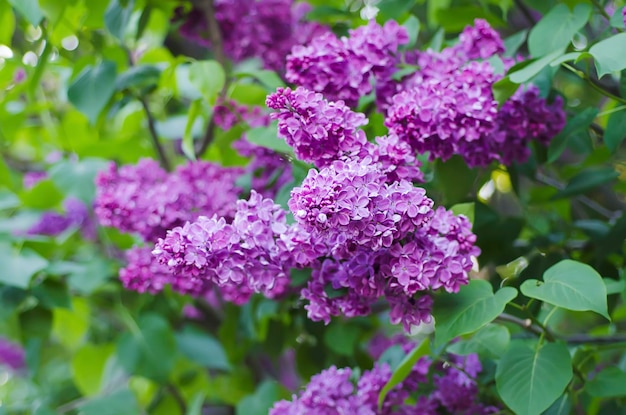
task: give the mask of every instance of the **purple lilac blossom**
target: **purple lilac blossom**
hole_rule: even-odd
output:
[[[626,8],[625,6],[622,10],[622,11],[624,26],[626,26]]]
[[[526,91],[522,88],[499,109],[492,92],[492,85],[502,77],[495,74],[489,62],[467,61],[473,59],[483,59],[503,53],[502,42],[497,34],[485,21],[477,19],[474,27],[467,27],[461,35],[459,43],[438,53],[429,51],[407,54],[406,59],[420,68],[417,72],[406,78],[397,87],[398,93],[390,99],[385,123],[387,127],[420,154],[428,152],[431,160],[439,158],[445,160],[456,154],[461,155],[469,166],[485,166],[494,161],[506,164],[525,161],[530,153],[528,145],[533,138],[545,146],[563,128],[565,119],[561,101],[558,97],[551,105],[540,98],[535,87],[531,87]],[[505,68],[513,64],[513,59],[504,59]]]
[[[276,92],[268,96],[266,103],[268,107],[279,111],[270,114],[273,119],[278,119],[278,133],[294,150],[296,157],[302,161],[315,163],[317,167],[322,167],[339,158],[358,153],[363,147],[367,141],[365,134],[359,127],[366,125],[368,121],[364,114],[354,112],[341,101],[328,101],[319,93],[301,87],[294,90],[287,88],[278,88]]]
[[[38,183],[48,177],[47,172],[43,171],[33,171],[31,172],[26,172],[23,177],[23,185],[24,189],[30,189],[34,187]]]
[[[408,43],[409,38],[406,30],[393,21],[389,21],[382,27],[374,21],[370,21],[368,25],[349,31],[350,37],[338,39],[332,32],[312,39],[309,44],[294,47],[287,59],[287,68],[286,77],[288,81],[311,90],[322,93],[329,99],[334,101],[343,100],[348,106],[355,107],[359,99],[372,91],[372,78],[383,84],[389,81],[395,70],[399,46]]]
[[[152,242],[165,235],[167,230],[180,225],[201,215],[217,214],[221,216],[232,217],[240,189],[235,185],[235,181],[242,172],[240,168],[223,167],[207,162],[199,161],[180,166],[173,172],[168,174],[153,160],[143,159],[136,165],[117,167],[112,163],[107,171],[99,173],[96,179],[97,191],[95,206],[95,212],[101,225],[114,227],[124,232],[138,233],[146,242]]]
[[[281,295],[288,290],[290,268],[298,266],[297,260],[292,253],[297,243],[304,243],[305,237],[297,226],[287,226],[286,221],[286,212],[270,199],[264,199],[258,192],[252,191],[249,200],[238,200],[234,220],[230,223],[216,215],[210,218],[202,216],[196,221],[170,230],[164,238],[159,238],[153,253],[161,263],[168,266],[174,274],[186,278],[193,278],[223,287],[237,288],[241,286],[273,298]]]
[[[426,196],[424,189],[415,187],[410,182],[403,180],[387,184],[387,178],[376,165],[371,163],[371,159],[366,158],[360,161],[351,159],[344,161],[338,160],[319,171],[311,169],[301,186],[293,189],[288,204],[296,220],[310,233],[317,233],[330,248],[334,255],[340,254],[353,246],[363,247],[376,251],[382,248],[389,248],[395,240],[400,240],[427,222],[432,214],[433,201]]]
[[[25,352],[23,348],[19,345],[8,340],[8,339],[0,337],[0,366],[4,365],[14,371],[20,371],[26,367],[25,358]]]
[[[70,197],[64,201],[63,206],[65,212],[64,214],[53,211],[47,211],[43,213],[39,221],[30,227],[26,232],[29,235],[37,235],[56,236],[73,227],[80,228],[84,237],[88,239],[95,239],[95,225],[90,217],[87,207],[84,203],[77,199]]]
[[[236,62],[249,58],[256,57],[262,59],[265,68],[281,71],[285,64],[285,58],[293,46],[304,43],[321,34],[325,33],[329,30],[317,23],[304,21],[304,17],[310,6],[301,3],[296,4],[291,0],[215,0],[215,15],[223,40],[224,53]],[[183,8],[178,8],[173,20],[185,20],[180,29],[181,35],[206,47],[210,47],[207,20],[203,12],[198,8],[193,8],[186,14]]]
[[[291,401],[282,400],[276,403],[270,411],[270,415],[297,415],[310,413],[334,415],[345,414],[355,414],[382,415],[401,414],[436,415],[442,413],[451,413],[463,415],[485,415],[497,412],[498,408],[480,403],[475,379],[482,369],[476,355],[461,356],[449,355],[456,368],[433,365],[428,357],[420,358],[407,378],[389,391],[380,410],[378,406],[378,395],[391,377],[392,371],[387,363],[376,363],[371,370],[364,371],[361,377],[354,381],[355,372],[348,368],[337,369],[333,366],[312,377],[310,383],[297,395],[293,395]],[[417,393],[422,385],[427,385],[429,381],[428,372],[433,370],[433,386],[435,390],[427,395],[418,396],[415,404],[406,403],[408,397]]]

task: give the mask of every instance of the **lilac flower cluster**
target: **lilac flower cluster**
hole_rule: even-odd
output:
[[[262,59],[265,67],[269,69],[280,70],[284,69],[285,58],[293,46],[307,42],[318,35],[325,33],[329,30],[317,23],[304,21],[304,15],[309,11],[309,6],[302,3],[294,4],[293,0],[215,0],[215,15],[223,40],[224,53],[229,57],[237,62],[247,58],[256,57]],[[181,35],[209,48],[210,43],[206,16],[200,8],[192,8],[187,14],[182,7],[176,10],[175,20],[185,20],[180,29]]]
[[[241,156],[251,158],[243,173],[251,178],[250,187],[254,190],[266,197],[274,197],[282,187],[292,181],[292,170],[291,163],[282,155],[272,150],[249,142],[244,133],[241,138],[233,143],[233,147]],[[217,105],[214,109],[214,120],[216,125],[224,130],[228,130],[240,123],[244,123],[252,128],[266,126],[270,123],[270,118],[266,113],[262,112],[260,107],[248,107],[239,105],[234,102],[230,102]]]
[[[95,212],[101,225],[114,227],[124,232],[136,233],[146,241],[151,242],[164,235],[167,230],[203,214],[216,214],[228,217],[232,217],[239,190],[234,184],[242,169],[222,167],[208,162],[194,162],[179,167],[173,172],[168,174],[153,160],[143,159],[136,166],[130,165],[119,167],[112,163],[107,171],[99,173],[96,179],[97,191],[95,206]]]
[[[8,340],[8,339],[0,337],[0,366],[4,365],[5,366],[14,371],[19,371],[25,368],[26,365],[25,360],[25,352],[23,348],[19,345]]]
[[[317,166],[321,167],[338,158],[359,152],[367,141],[365,134],[359,128],[369,122],[364,114],[352,112],[342,101],[332,102],[326,101],[322,95],[301,87],[294,90],[287,88],[278,88],[276,92],[268,96],[266,103],[268,107],[279,111],[270,114],[272,118],[279,120],[279,136],[283,137],[289,145],[293,147],[297,158],[306,162],[314,162]]]
[[[389,248],[394,241],[402,239],[415,231],[429,220],[432,213],[433,201],[426,196],[424,189],[415,187],[409,182],[404,180],[388,183],[387,178],[369,158],[361,161],[349,160],[345,161],[337,160],[327,167],[318,171],[311,169],[301,185],[292,191],[289,206],[296,220],[311,234],[317,234],[334,255],[344,255],[356,246],[376,251],[382,248]]]
[[[296,258],[292,253],[297,243],[303,244],[305,237],[297,226],[286,226],[286,212],[270,199],[265,199],[259,194],[252,190],[249,200],[238,200],[233,223],[227,223],[225,219],[216,215],[210,218],[202,216],[196,221],[170,230],[164,238],[160,238],[153,252],[161,264],[167,265],[175,274],[212,283],[220,287],[229,287],[236,290],[244,286],[251,291],[260,292],[271,298],[281,295],[286,291],[289,285],[289,273],[291,268],[298,265]]]
[[[423,181],[423,175],[419,168],[420,164],[410,146],[395,135],[378,137],[375,144],[368,142],[364,132],[360,128],[369,122],[364,114],[351,111],[342,101],[334,102],[326,100],[321,94],[301,87],[294,90],[287,88],[280,88],[274,93],[268,96],[266,103],[268,107],[277,111],[269,116],[278,120],[278,134],[293,148],[296,155],[300,160],[311,162],[318,167],[324,167],[338,159],[369,159],[372,164],[377,164],[379,169],[386,174],[389,182],[401,179],[419,182]]]
[[[94,239],[96,231],[94,223],[91,218],[87,207],[84,203],[77,199],[70,197],[64,201],[63,206],[65,212],[64,214],[54,211],[47,211],[42,214],[41,218],[25,232],[29,235],[37,235],[56,236],[71,228],[79,228],[84,237],[88,239]]]
[[[311,90],[323,93],[325,97],[333,101],[342,100],[351,107],[356,105],[360,97],[369,94],[372,90],[372,76],[377,83],[386,84],[393,74],[398,56],[398,48],[409,41],[407,31],[392,20],[381,26],[371,20],[368,25],[349,31],[349,38],[337,38],[333,33],[327,33],[313,39],[309,44],[294,47],[287,58],[286,71],[287,80]]]
[[[371,370],[365,371],[357,381],[353,380],[357,373],[349,368],[338,369],[333,366],[312,377],[306,388],[297,395],[293,395],[291,401],[282,400],[276,403],[270,411],[269,415],[292,415],[310,413],[329,415],[346,414],[386,415],[397,414],[406,414],[435,415],[443,413],[452,413],[462,415],[486,415],[498,412],[498,408],[479,403],[476,377],[483,370],[476,354],[465,356],[450,355],[449,359],[453,366],[434,364],[426,357],[420,358],[407,378],[388,392],[381,409],[378,408],[378,395],[391,377],[392,371],[387,363],[377,363]],[[423,390],[428,388],[428,371],[433,371],[432,392],[425,396]],[[413,398],[415,403],[407,403],[409,397]]]
[[[398,87],[399,92],[390,99],[385,125],[420,154],[428,152],[431,159],[447,159],[456,154],[461,155],[469,166],[485,166],[494,161],[506,164],[525,161],[529,155],[528,144],[533,138],[545,145],[563,128],[565,119],[561,100],[557,98],[551,105],[539,96],[536,88],[532,87],[525,91],[521,87],[517,94],[499,109],[492,92],[492,85],[500,79],[488,62],[470,61],[474,59],[484,59],[504,52],[503,44],[497,33],[483,20],[477,19],[474,27],[467,27],[460,36],[458,44],[439,53],[428,51],[420,53],[411,57],[419,67],[419,71],[404,80]],[[513,61],[504,59],[505,66],[510,66]]]

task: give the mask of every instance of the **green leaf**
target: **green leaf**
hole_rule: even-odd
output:
[[[283,139],[278,137],[278,133],[277,122],[274,122],[266,127],[260,127],[251,129],[246,132],[246,137],[249,142],[279,152],[287,154],[293,154],[293,150]]]
[[[610,320],[607,308],[607,296],[606,287],[600,275],[590,266],[579,262],[567,259],[563,260],[546,270],[543,276],[543,282],[536,280],[527,280],[520,287],[522,293],[528,297],[537,299],[562,308],[577,311],[594,311]]]
[[[503,287],[494,294],[488,281],[481,280],[473,280],[467,285],[461,287],[458,293],[444,293],[436,297],[433,312],[436,321],[435,344],[438,347],[458,336],[476,331],[494,320],[504,309],[507,303],[514,299],[517,295],[517,289],[510,287]]]
[[[202,332],[193,330],[186,330],[175,335],[178,347],[182,354],[207,368],[228,371],[231,369],[227,356],[221,344],[214,338]]]
[[[0,271],[0,282],[12,286],[22,288],[28,288],[33,275],[47,267],[48,261],[34,251],[27,248],[23,249],[17,254],[12,247],[3,243],[0,247],[0,264],[2,264]]]
[[[37,0],[8,0],[9,3],[31,24],[36,27],[40,24],[44,16],[40,8]]]
[[[185,127],[182,143],[182,149],[184,154],[191,160],[195,160],[196,158],[195,154],[194,139],[194,127],[196,124],[196,120],[200,114],[202,109],[202,101],[199,99],[192,101],[192,102],[189,108],[187,121]]]
[[[201,94],[206,101],[212,105],[215,103],[218,95],[224,86],[226,79],[224,71],[222,67],[217,61],[211,60],[207,60],[205,61],[195,61],[189,65],[189,81]]]
[[[542,415],[567,415],[571,414],[571,408],[572,404],[568,394],[563,394],[560,398],[555,401]]]
[[[508,78],[513,82],[519,84],[527,82],[537,75],[547,66],[553,61],[563,55],[564,49],[559,49],[543,57],[524,62],[525,65],[521,69],[511,68],[508,74]]]
[[[109,163],[105,160],[92,158],[88,158],[80,161],[72,161],[68,160],[59,162],[49,170],[49,176],[58,189],[62,189],[65,195],[74,197],[84,202],[85,204],[90,205],[95,197],[95,184],[94,182],[96,174],[107,167]]]
[[[615,180],[620,175],[617,171],[610,167],[605,168],[595,168],[583,170],[571,179],[565,187],[554,195],[552,199],[556,199],[574,196],[586,192],[599,186]]]
[[[278,382],[267,380],[261,383],[254,393],[243,398],[236,406],[236,415],[266,415],[275,402],[284,397],[283,389]]]
[[[531,29],[528,39],[528,45],[530,53],[533,57],[540,57],[562,49],[569,45],[573,37],[578,31],[584,27],[590,16],[592,8],[589,4],[582,3],[575,6],[573,12],[566,4],[559,4],[555,7],[547,14]]]
[[[112,0],[105,12],[104,19],[105,25],[108,31],[119,40],[122,41],[128,29],[129,24],[131,20],[134,7],[134,0]]]
[[[79,407],[79,415],[135,415],[141,413],[135,397],[132,392],[127,389],[122,389],[105,396],[94,399]]]
[[[79,73],[69,86],[67,93],[69,101],[81,112],[87,116],[91,123],[95,123],[112,96],[115,90],[116,74],[116,64],[111,61],[105,61],[95,66],[88,66]]]
[[[72,359],[71,365],[74,383],[82,393],[87,396],[96,396],[101,390],[103,375],[107,361],[114,351],[114,346],[111,344],[98,345],[88,344],[76,351]]]
[[[357,326],[349,324],[341,324],[337,323],[330,326],[324,334],[324,342],[329,349],[340,355],[349,356],[353,356],[361,331]]]
[[[378,402],[378,408],[381,409],[387,395],[390,391],[407,377],[419,359],[421,357],[427,354],[430,349],[430,343],[428,338],[427,338],[418,345],[408,354],[406,356],[394,371],[391,377],[379,393]]]
[[[414,15],[410,15],[407,19],[402,25],[406,30],[409,36],[409,41],[407,45],[403,45],[403,49],[413,49],[416,45],[420,29],[420,22],[418,18]]]
[[[611,152],[615,152],[626,137],[626,114],[623,110],[621,111],[615,112],[610,115],[604,133],[604,143]]]
[[[505,49],[504,57],[514,57],[517,53],[518,49],[523,45],[526,39],[528,34],[528,30],[523,30],[516,33],[504,39],[504,43]]]
[[[570,354],[566,346],[561,343],[548,343],[541,346],[537,345],[533,347],[522,341],[518,340],[512,342],[507,352],[498,363],[495,376],[497,390],[506,405],[519,415],[539,415],[561,396],[572,377],[572,367]]]
[[[60,343],[70,349],[75,349],[82,344],[90,326],[91,320],[91,309],[88,302],[84,299],[79,297],[73,297],[71,309],[59,308],[53,309],[53,328],[52,326],[53,335],[58,339]]]
[[[121,91],[130,88],[141,88],[155,85],[158,83],[162,70],[154,65],[140,65],[132,67],[118,76],[116,82],[116,90]]]
[[[32,289],[32,293],[39,301],[42,305],[50,309],[55,308],[71,308],[71,298],[67,286],[62,282],[50,278],[45,280],[42,284],[36,286]]]
[[[14,14],[10,6],[0,3],[0,44],[10,45],[12,43],[12,39],[14,32],[16,22]]]
[[[567,123],[563,130],[552,140],[548,149],[548,163],[552,163],[558,159],[567,146],[569,139],[576,133],[587,130],[597,115],[599,111],[597,108],[587,108],[575,116],[567,121]]]
[[[268,91],[275,91],[277,88],[286,86],[284,82],[276,72],[269,70],[262,70],[260,69],[253,72],[242,72],[235,74],[239,77],[251,77],[258,80]]]
[[[453,343],[447,348],[448,352],[461,355],[467,355],[476,352],[479,356],[489,358],[498,358],[504,354],[508,348],[510,341],[510,334],[508,329],[502,325],[490,324],[477,331],[471,338]]]
[[[202,415],[202,410],[205,399],[205,393],[199,392],[193,397],[190,403],[187,408],[186,415]]]
[[[617,367],[609,367],[604,369],[599,373],[590,381],[585,384],[585,389],[591,396],[599,398],[614,398],[626,396],[626,373]]]
[[[620,71],[626,68],[626,33],[619,33],[601,41],[592,46],[589,50],[589,53],[595,58],[595,64],[599,78],[605,75],[616,71]]]
[[[176,341],[169,325],[163,318],[155,314],[149,314],[141,317],[131,333],[123,333],[117,341],[117,357],[121,364],[127,372],[142,376],[160,383],[167,382],[176,357],[177,346]]]
[[[517,83],[512,82],[509,76],[506,76],[501,79],[492,85],[492,91],[495,99],[500,106],[510,98],[521,86]]]
[[[20,199],[25,207],[30,207],[40,209],[49,209],[60,203],[64,197],[57,186],[51,180],[47,179],[36,183],[32,188],[27,189],[20,193]]]

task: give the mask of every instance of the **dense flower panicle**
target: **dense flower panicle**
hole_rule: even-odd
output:
[[[151,247],[134,247],[124,253],[126,254],[127,265],[119,271],[120,278],[125,288],[142,293],[147,292],[153,294],[160,292],[167,285],[171,285],[174,290],[183,294],[190,294],[196,296],[200,296],[210,288],[208,283],[200,279],[176,276],[171,271],[167,266],[159,263],[153,256]]]
[[[393,21],[389,21],[382,27],[373,20],[367,25],[350,31],[350,37],[338,39],[332,32],[315,38],[308,44],[294,47],[287,58],[286,69],[286,77],[288,81],[311,90],[322,93],[330,100],[342,100],[351,107],[356,106],[360,97],[367,95],[372,91],[372,78],[383,83],[391,78],[394,71],[399,46],[408,43],[408,35],[406,30]]]
[[[505,52],[504,44],[499,34],[490,26],[486,20],[482,19],[475,19],[474,26],[467,26],[459,36],[459,43],[457,47],[468,59],[486,59],[494,55],[499,55]]]
[[[28,235],[39,235],[56,236],[73,227],[80,228],[81,232],[86,239],[94,239],[96,232],[95,225],[90,217],[88,209],[84,203],[77,199],[70,197],[65,200],[63,204],[65,213],[63,214],[53,211],[47,211],[43,213],[39,221],[32,225],[26,232]]]
[[[97,193],[95,204],[95,212],[102,225],[115,227],[124,232],[138,233],[146,241],[152,242],[164,235],[167,230],[199,216],[217,214],[221,216],[232,217],[240,189],[235,184],[236,179],[243,171],[239,168],[222,167],[208,162],[195,162],[180,166],[174,172],[167,174],[154,160],[142,160],[135,166],[124,166],[117,168],[113,163],[107,171],[102,172],[96,177]]]
[[[447,79],[427,79],[413,85],[407,85],[407,89],[393,97],[385,123],[392,133],[397,135],[419,153],[430,152],[430,159],[440,158],[444,160],[449,158],[454,154],[462,154],[466,147],[478,148],[477,152],[488,151],[487,156],[493,156],[486,145],[491,138],[489,134],[494,130],[497,113],[497,102],[493,99],[491,88],[494,81],[493,71],[487,62],[472,62]]]
[[[414,187],[411,183],[404,180],[387,184],[385,174],[367,158],[361,161],[350,159],[345,161],[339,160],[318,171],[311,169],[301,186],[293,189],[288,204],[297,222],[301,223],[306,230],[312,233],[317,232],[335,254],[354,245],[371,249],[375,251],[385,247],[390,247],[395,240],[401,239],[415,230],[429,219],[432,212],[433,201],[427,197],[423,189]]]
[[[239,123],[244,123],[251,128],[266,126],[269,124],[270,120],[269,115],[263,111],[261,107],[240,105],[234,101],[229,100],[218,102],[214,108],[213,120],[215,125],[225,130],[229,130]]]
[[[252,191],[249,200],[238,200],[234,220],[228,224],[224,218],[200,216],[195,222],[187,222],[184,226],[175,228],[167,232],[166,238],[160,238],[153,252],[160,262],[166,265],[177,275],[187,278],[191,277],[213,283],[220,287],[247,287],[250,291],[260,292],[271,298],[281,295],[288,289],[290,268],[299,265],[292,254],[298,236],[298,230],[286,225],[286,212],[270,199],[264,199],[258,192]]]
[[[294,4],[292,0],[216,0],[215,5],[215,15],[223,40],[224,51],[228,57],[236,61],[254,57],[262,59],[265,68],[276,70],[282,70],[286,56],[294,45],[305,43],[318,35],[325,33],[329,30],[317,23],[304,21],[304,16],[308,9],[308,5]],[[194,8],[185,15],[183,8],[178,8],[173,20],[185,20],[180,29],[181,35],[209,48],[210,44],[207,21],[203,12],[198,8]]]
[[[461,155],[469,166],[485,166],[494,161],[509,164],[515,161],[524,162],[531,153],[527,147],[532,138],[545,145],[562,129],[564,120],[562,101],[557,100],[549,106],[532,88],[526,92],[522,88],[499,109],[492,92],[492,85],[501,78],[486,61],[478,62],[471,59],[484,59],[504,52],[503,43],[498,34],[483,20],[477,19],[474,26],[466,28],[460,36],[458,45],[437,52],[429,51],[405,53],[404,59],[406,63],[416,65],[419,69],[396,85],[396,94],[391,97],[392,89],[388,90],[386,126],[420,154],[428,152],[431,159],[447,159],[456,154]],[[505,69],[514,63],[514,59],[502,58]]]
[[[372,161],[378,164],[378,168],[386,175],[386,178],[389,183],[402,180],[406,180],[412,182],[424,182],[424,177],[423,173],[420,169],[421,163],[415,156],[414,150],[404,141],[400,140],[397,135],[391,134],[386,136],[376,137],[376,145],[368,145],[364,147],[365,151],[372,159]]]
[[[26,367],[25,356],[25,352],[23,348],[19,345],[8,340],[8,339],[0,337],[0,366],[5,366],[14,371],[20,371]]]
[[[294,150],[296,156],[301,160],[314,163],[318,167],[324,166],[341,157],[358,153],[367,142],[365,134],[359,127],[366,125],[368,121],[364,114],[354,112],[341,101],[328,101],[320,94],[301,87],[294,90],[287,88],[278,88],[276,92],[268,96],[265,104],[270,108],[278,111],[271,114],[272,119],[278,119],[278,133]]]
[[[428,357],[423,357],[418,360],[407,378],[389,391],[380,410],[377,405],[380,392],[392,376],[392,371],[387,363],[376,363],[371,370],[364,371],[360,378],[354,380],[355,373],[349,368],[338,369],[333,366],[312,377],[310,382],[299,395],[293,395],[291,401],[281,401],[276,403],[270,411],[270,415],[326,414],[330,415],[349,414],[388,415],[404,414],[433,415],[444,413],[467,415],[485,415],[497,412],[498,408],[482,404],[479,400],[475,377],[483,370],[475,353],[467,356],[450,355],[449,358],[455,367],[432,364]],[[434,392],[417,397],[417,403],[407,403],[407,398],[418,393],[420,387],[429,383],[428,371],[433,371],[433,380]],[[417,345],[413,344],[409,350]]]
[[[527,90],[519,89],[514,96],[504,103],[498,114],[498,126],[505,136],[500,152],[502,162],[508,165],[515,161],[524,162],[530,154],[528,144],[531,140],[535,140],[544,145],[548,145],[551,139],[565,127],[566,119],[561,97],[557,96],[551,104],[539,96],[539,89],[531,85]]]

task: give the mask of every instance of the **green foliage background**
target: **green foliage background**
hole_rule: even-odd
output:
[[[301,304],[256,298],[241,309],[230,305],[217,312],[168,290],[153,297],[123,290],[116,274],[121,264],[117,251],[133,246],[133,237],[100,227],[96,241],[85,240],[75,228],[53,238],[21,234],[47,210],[58,210],[69,195],[91,204],[95,193],[93,178],[111,160],[124,164],[149,156],[177,165],[185,160],[173,150],[178,139],[187,158],[194,158],[219,94],[247,105],[264,105],[266,95],[284,84],[279,76],[253,61],[223,66],[207,50],[186,45],[169,19],[180,2],[167,0],[0,0],[0,285],[0,333],[25,347],[28,371],[21,375],[0,374],[0,414],[190,414],[213,413],[264,414],[275,400],[291,396],[262,362],[276,362],[285,350],[294,349],[297,372],[303,380],[331,365],[371,367],[364,345],[376,331],[394,332],[384,314],[348,320],[337,319],[327,326],[307,320]],[[620,1],[584,0],[439,0],[431,1],[381,0],[377,20],[395,19],[408,28],[419,48],[441,48],[477,17],[485,18],[506,37],[507,56],[524,56],[493,89],[502,103],[523,83],[534,82],[545,96],[564,96],[568,124],[547,149],[536,147],[530,160],[522,165],[469,170],[460,159],[426,164],[428,193],[439,202],[471,217],[481,250],[479,277],[457,294],[439,295],[435,301],[436,332],[408,357],[396,356],[396,381],[421,354],[439,355],[445,349],[459,354],[478,353],[486,369],[480,383],[484,393],[503,406],[503,413],[536,414],[626,414],[626,287],[624,265],[626,167],[623,141],[626,135],[626,44]],[[308,18],[329,24],[339,35],[362,23],[356,2],[315,0]],[[245,129],[218,131],[202,158],[226,165],[243,165],[246,161],[229,146]],[[285,153],[290,151],[270,127],[249,131],[250,141]],[[21,183],[25,171],[46,171],[49,177],[28,190]],[[206,313],[201,323],[184,318],[182,308],[192,303]],[[381,114],[372,114],[366,131],[371,137],[384,131]]]

